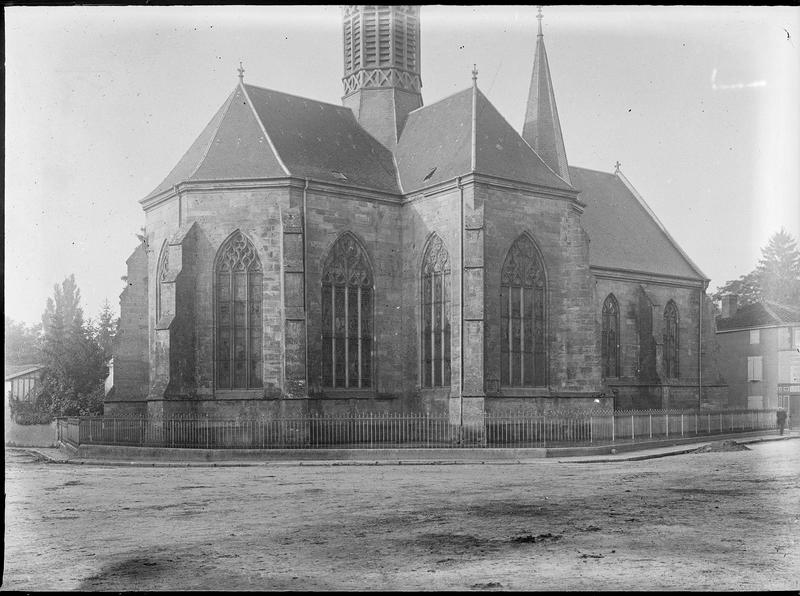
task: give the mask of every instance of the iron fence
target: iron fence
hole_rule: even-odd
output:
[[[169,418],[123,417],[74,417],[58,419],[58,439],[73,445],[115,445],[190,448],[246,448],[269,449],[360,448],[502,447],[529,448],[614,444],[774,429],[776,425],[775,410],[677,411],[662,410],[604,411],[570,411],[487,413],[465,425],[453,423],[448,416],[423,413],[352,413],[340,415],[312,415],[300,417],[223,419],[210,417],[177,416]]]

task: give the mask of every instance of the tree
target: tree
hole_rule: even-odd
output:
[[[116,334],[117,322],[108,300],[105,299],[95,327],[95,334],[97,342],[103,351],[104,357],[107,361],[112,355],[113,340]]]
[[[102,413],[104,390],[104,380],[108,373],[104,353],[89,325],[84,320],[80,300],[80,293],[72,274],[59,286],[55,285],[53,297],[48,299],[43,317],[42,363],[45,367],[36,406],[55,415],[89,415]]]
[[[756,270],[756,276],[764,299],[785,304],[800,304],[800,254],[795,239],[782,229],[771,237],[766,247],[762,249],[762,256]]]
[[[766,246],[762,248],[762,255],[756,268],[752,271],[736,280],[729,281],[710,296],[717,302],[725,295],[734,294],[738,296],[738,305],[742,306],[763,301],[770,301],[790,305],[800,303],[800,254],[795,239],[782,228],[770,238]]]
[[[41,332],[41,325],[27,325],[24,323],[15,321],[6,315],[5,318],[5,355],[4,362],[8,365],[38,364],[41,357],[39,349],[39,343]]]

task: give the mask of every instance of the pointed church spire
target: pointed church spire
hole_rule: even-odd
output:
[[[538,24],[537,42],[525,119],[522,136],[529,145],[537,152],[544,162],[564,180],[570,182],[567,159],[560,125],[544,42],[542,28],[542,14],[540,5],[537,16]]]

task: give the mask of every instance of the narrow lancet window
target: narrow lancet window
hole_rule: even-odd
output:
[[[336,242],[331,249],[323,267],[321,304],[322,318],[322,383],[325,388],[370,388],[372,384],[373,290],[373,277],[368,258],[361,245],[351,233],[345,233]]]
[[[547,382],[547,357],[545,343],[546,317],[546,283],[544,267],[538,250],[529,236],[523,234],[514,243],[507,254],[501,274],[501,385],[515,387],[536,387],[545,386]]]
[[[664,354],[665,374],[667,378],[677,378],[679,375],[679,336],[678,329],[679,319],[678,310],[674,301],[670,300],[667,305],[664,312]]]
[[[619,377],[619,309],[618,304],[612,293],[604,300],[602,311],[602,353],[603,375],[606,378],[614,378]]]
[[[215,267],[216,299],[216,381],[218,389],[244,389],[259,388],[263,386],[262,371],[262,266],[254,246],[244,234],[237,231],[227,239],[218,252]]]
[[[430,240],[423,256],[422,269],[422,293],[421,298],[422,320],[422,376],[421,381],[423,387],[432,387],[449,386],[451,377],[450,344],[451,325],[450,321],[451,307],[450,264],[448,251],[439,235],[434,235]]]
[[[157,325],[163,313],[162,308],[162,289],[161,284],[168,277],[169,271],[168,250],[169,248],[166,240],[163,245],[157,266],[157,273],[156,277],[157,281],[155,285],[156,299],[156,312],[155,321]]]

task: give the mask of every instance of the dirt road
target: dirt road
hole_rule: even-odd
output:
[[[577,590],[594,589],[769,590],[800,589],[800,439],[759,444],[750,451],[689,454],[642,461],[582,464],[543,460],[528,464],[375,466],[292,466],[158,468],[82,466],[47,464],[7,452],[4,590],[244,590],[419,589]]]

